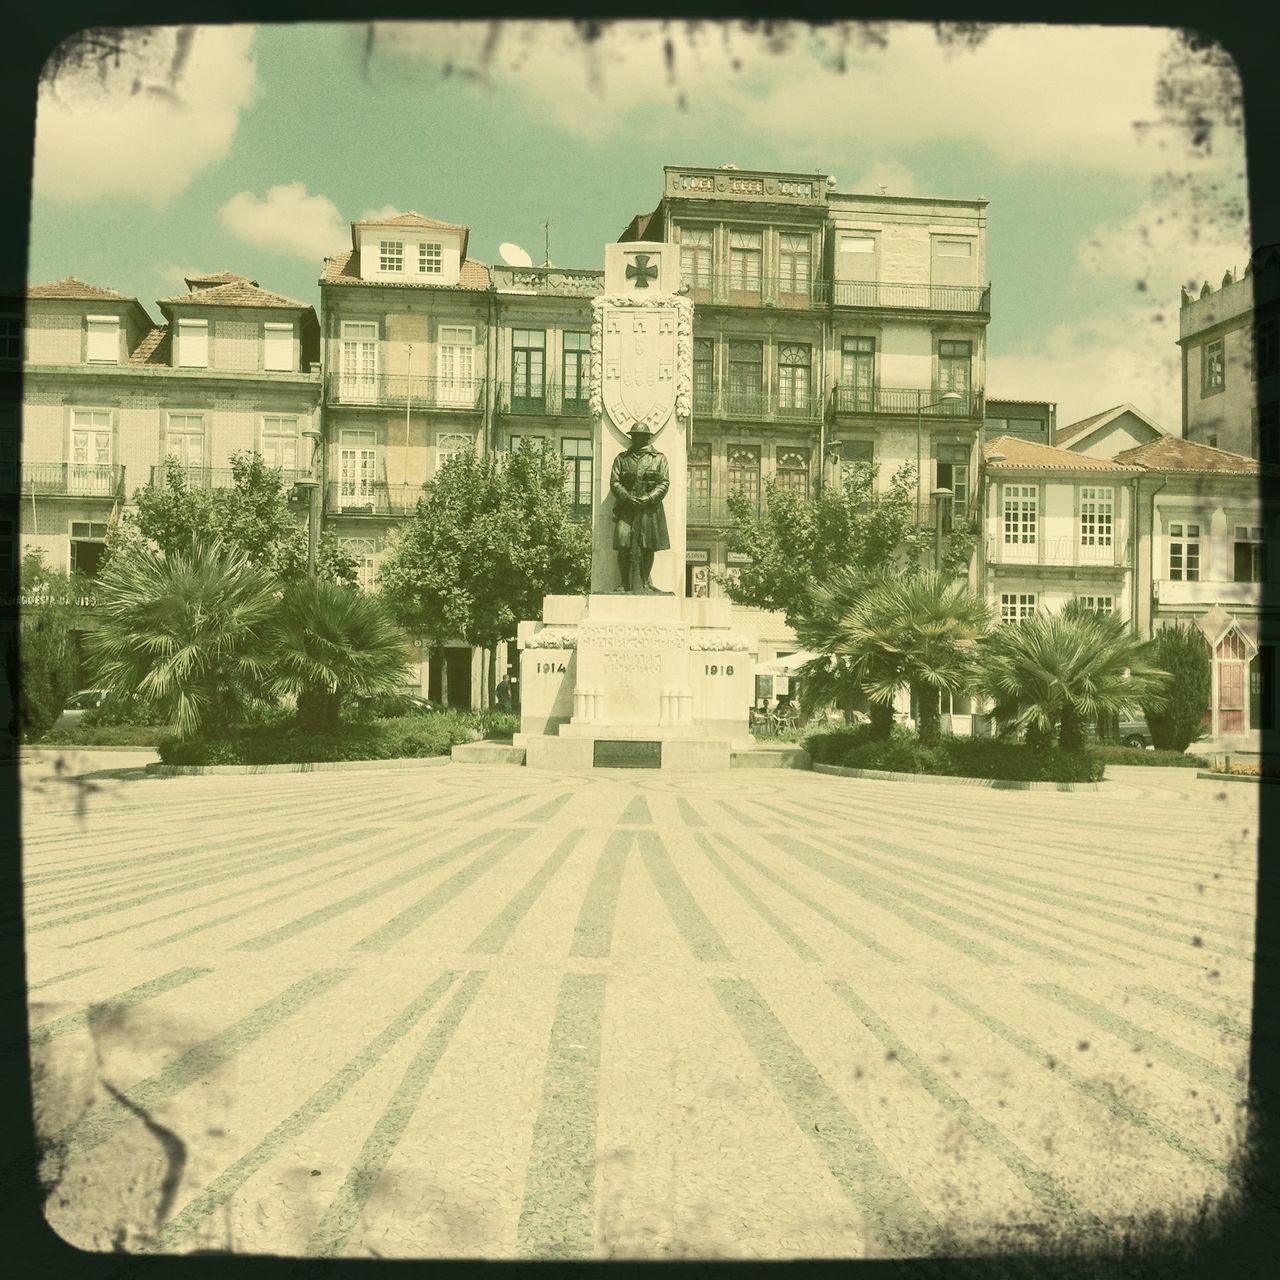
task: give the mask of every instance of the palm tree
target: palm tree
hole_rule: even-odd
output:
[[[247,704],[264,695],[269,669],[268,624],[279,602],[275,579],[250,564],[244,554],[215,542],[168,553],[142,543],[114,555],[97,579],[100,626],[86,636],[86,651],[96,668],[98,685],[122,696],[135,693],[173,719],[183,737],[205,728],[221,732],[240,719]]]
[[[853,573],[837,576],[829,586],[812,592],[813,607],[795,630],[805,645],[822,650],[831,660],[825,676],[834,683],[853,681],[870,700],[875,736],[886,737],[891,727],[893,698],[901,688],[909,685],[918,703],[920,741],[933,746],[940,740],[939,692],[960,692],[974,679],[973,645],[991,625],[988,609],[963,581],[934,571],[895,576],[859,577]]]
[[[1050,742],[1056,733],[1059,749],[1074,751],[1084,748],[1086,725],[1103,715],[1137,713],[1143,704],[1156,705],[1165,696],[1170,677],[1151,663],[1149,645],[1138,638],[1118,614],[1101,614],[1071,607],[1056,615],[1038,614],[995,630],[983,646],[981,687],[994,701],[994,716],[1007,728],[1026,731],[1029,738]]]
[[[274,654],[272,688],[277,694],[297,696],[298,722],[313,730],[332,731],[338,723],[343,702],[353,696],[373,696],[392,693],[403,687],[408,677],[406,638],[379,597],[329,581],[304,581],[287,589],[270,631]]]

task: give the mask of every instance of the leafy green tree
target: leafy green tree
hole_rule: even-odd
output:
[[[1080,751],[1086,744],[1086,726],[1101,715],[1134,713],[1145,704],[1156,706],[1165,699],[1170,675],[1152,662],[1148,645],[1141,641],[1120,616],[1068,608],[1058,615],[1037,614],[1013,624],[996,627],[983,646],[981,689],[994,700],[994,716],[1005,728],[1026,731],[1028,743],[1047,744],[1055,738],[1061,750]]]
[[[155,706],[184,738],[202,728],[221,734],[244,718],[250,705],[268,696],[273,652],[267,636],[281,596],[278,580],[264,568],[250,563],[244,553],[212,542],[169,553],[144,544],[113,555],[97,578],[99,627],[85,638],[100,686],[119,696],[134,693]]]
[[[1211,656],[1208,642],[1196,626],[1177,626],[1158,630],[1151,642],[1150,652],[1152,661],[1171,675],[1168,700],[1163,704],[1157,702],[1143,703],[1142,708],[1156,748],[1183,752],[1199,736],[1211,699]]]
[[[333,583],[304,580],[288,588],[267,632],[274,672],[269,684],[276,694],[296,696],[299,724],[322,733],[336,730],[344,704],[354,696],[369,697],[396,692],[408,681],[406,638],[383,601],[375,595]]]
[[[893,698],[902,687],[909,687],[917,701],[919,737],[924,746],[935,746],[941,740],[939,698],[941,691],[963,692],[975,679],[974,648],[991,624],[987,605],[962,581],[946,573],[927,571],[867,580],[848,574],[836,578],[837,594],[827,589],[826,653],[843,661],[849,677],[856,680],[877,712],[876,731],[885,737],[891,724]],[[848,607],[841,613],[837,604],[840,587],[847,592]],[[815,639],[822,637],[811,622],[800,629]]]
[[[52,728],[76,687],[78,659],[74,637],[79,611],[77,600],[88,592],[88,583],[81,577],[48,568],[42,551],[27,552],[19,569],[19,627],[5,632],[6,673],[14,703],[15,726],[24,741],[37,740]]]
[[[581,594],[589,589],[591,540],[590,525],[572,520],[559,461],[527,450],[504,456],[457,455],[447,461],[418,507],[414,518],[402,527],[379,568],[379,587],[402,626],[438,647],[452,639],[491,650],[489,701],[493,695],[497,645],[515,635],[519,620],[540,618],[544,595]]]
[[[883,492],[877,488],[878,466],[860,463],[845,467],[839,483],[826,486],[818,496],[805,499],[770,482],[765,485],[766,499],[760,512],[744,494],[730,494],[727,505],[733,522],[728,541],[729,550],[750,557],[733,578],[721,579],[731,599],[740,604],[784,612],[793,629],[799,616],[811,612],[807,599],[810,590],[833,581],[837,573],[848,570],[864,578],[891,571],[912,572],[933,557],[933,532],[917,526],[915,515],[915,467],[908,463],[898,469]],[[971,558],[975,539],[968,526],[958,523],[945,538],[942,568],[950,577],[965,572]]]
[[[135,493],[135,506],[108,536],[108,559],[118,551],[146,542],[166,552],[184,552],[216,540],[229,549],[240,550],[249,562],[291,583],[307,577],[307,531],[290,504],[280,469],[267,466],[256,452],[241,451],[231,455],[232,488],[208,488],[188,483],[186,470],[172,457],[166,459],[164,483],[144,486]],[[355,559],[342,549],[330,530],[321,532],[317,547],[317,578],[355,586],[358,570]]]

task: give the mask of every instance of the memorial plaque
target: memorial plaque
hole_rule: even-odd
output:
[[[593,767],[608,768],[661,768],[662,758],[662,741],[632,740],[595,740],[593,755]]]

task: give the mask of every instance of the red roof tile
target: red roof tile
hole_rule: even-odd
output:
[[[230,283],[195,290],[189,293],[158,300],[162,307],[174,305],[220,306],[276,308],[285,308],[299,310],[312,310],[310,304],[259,288],[241,276]]]
[[[1081,471],[1134,472],[1141,468],[1134,466],[1123,466],[1111,461],[1077,453],[1052,446],[1040,444],[1005,435],[987,441],[982,448],[987,465],[1005,469]],[[996,453],[1004,455],[1003,461],[991,463],[991,455]]]
[[[1099,413],[1078,421],[1058,427],[1055,432],[1055,444],[1064,444],[1068,441],[1087,432],[1090,428],[1112,415],[1116,414],[1123,406],[1115,406]]]
[[[255,287],[259,287],[259,282],[243,275],[226,271],[184,277],[184,281],[189,288],[213,286],[232,282],[243,281],[247,282]]]
[[[336,254],[326,258],[320,284],[360,285],[442,289],[487,290],[490,286],[490,277],[488,268],[485,264],[469,259],[462,262],[459,281],[456,285],[444,285],[434,281],[409,279],[392,281],[384,279],[364,280],[357,274],[358,264],[358,253],[353,250]]]
[[[1260,463],[1255,459],[1174,437],[1165,437],[1116,454],[1119,461],[1153,470],[1250,475],[1260,475],[1263,469]]]
[[[42,298],[92,301],[105,300],[136,302],[137,300],[112,289],[104,288],[88,284],[72,276],[57,281],[27,287],[27,298]]]
[[[129,365],[171,365],[171,355],[170,332],[167,326],[158,326],[152,328],[143,338],[135,350],[129,355]]]
[[[453,224],[430,218],[413,211],[409,211],[384,218],[376,218],[360,220],[352,223],[352,245],[354,250],[357,246],[356,228],[386,226],[449,231],[461,234],[461,255],[465,260],[469,235],[469,228],[461,224]]]

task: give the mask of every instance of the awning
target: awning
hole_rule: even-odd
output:
[[[798,668],[820,655],[815,654],[806,650],[800,650],[791,654],[765,662],[758,663],[754,669],[756,675],[794,675]]]

